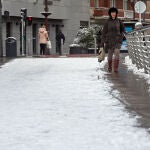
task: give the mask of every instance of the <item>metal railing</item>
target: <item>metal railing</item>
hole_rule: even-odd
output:
[[[129,56],[132,61],[133,64],[136,64],[137,68],[140,69],[144,69],[145,73],[150,74],[150,26],[146,26],[148,27],[144,27],[140,29],[136,29],[131,32],[129,32],[126,36],[127,40],[128,50]]]

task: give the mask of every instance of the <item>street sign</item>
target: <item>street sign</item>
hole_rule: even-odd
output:
[[[137,3],[136,1],[134,8],[137,13],[144,13],[146,9],[146,6],[144,2],[140,1],[138,1]]]
[[[136,1],[134,8],[137,13],[139,13],[139,22],[141,22],[141,14],[145,12],[146,8],[146,6],[144,2],[140,1],[138,1],[137,3]]]

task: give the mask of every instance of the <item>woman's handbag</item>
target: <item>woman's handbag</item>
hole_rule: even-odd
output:
[[[49,38],[48,37],[47,44],[47,48],[50,49],[52,48],[51,42]]]
[[[105,52],[103,47],[102,46],[99,50],[98,57],[98,62],[100,62],[104,60],[105,58]]]

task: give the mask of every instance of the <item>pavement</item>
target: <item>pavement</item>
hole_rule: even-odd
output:
[[[148,90],[150,87],[144,78],[142,78],[137,75],[133,74],[133,72],[128,70],[126,65],[124,63],[124,58],[129,54],[123,54],[122,52],[121,56],[121,60],[118,73],[107,74],[106,77],[108,79],[114,83],[112,87],[113,90],[117,90],[121,93],[121,97],[119,100],[123,103],[124,103],[127,110],[131,112],[131,114],[135,115],[138,114],[139,118],[138,117],[139,126],[142,127],[146,128],[150,128],[150,91]],[[107,70],[107,64],[105,67],[105,70]]]
[[[129,55],[126,53],[122,53],[121,55],[121,59],[119,68],[119,72],[116,74],[117,73],[106,74],[106,78],[112,82],[113,83],[112,88],[113,89],[111,95],[113,92],[113,90],[118,90],[121,94],[121,98],[119,98],[120,101],[125,104],[126,109],[134,115],[138,114],[139,118],[138,117],[139,126],[145,128],[150,128],[150,93],[148,90],[149,86],[145,79],[140,77],[137,75],[133,74],[133,72],[128,70],[126,65],[123,63],[124,61],[125,56]],[[0,58],[0,66],[8,62],[12,60],[9,58],[7,58],[3,57],[5,58]],[[91,56],[93,57],[95,55],[68,55],[62,57],[87,57]],[[106,72],[107,70],[107,64],[104,69]]]
[[[0,66],[7,62],[11,60],[10,58],[2,57],[0,57]]]

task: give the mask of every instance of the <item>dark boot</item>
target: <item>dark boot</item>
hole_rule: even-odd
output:
[[[118,73],[116,72],[118,72],[119,60],[118,59],[114,59],[114,72]]]
[[[108,72],[111,72],[112,70],[112,60],[108,60]]]

